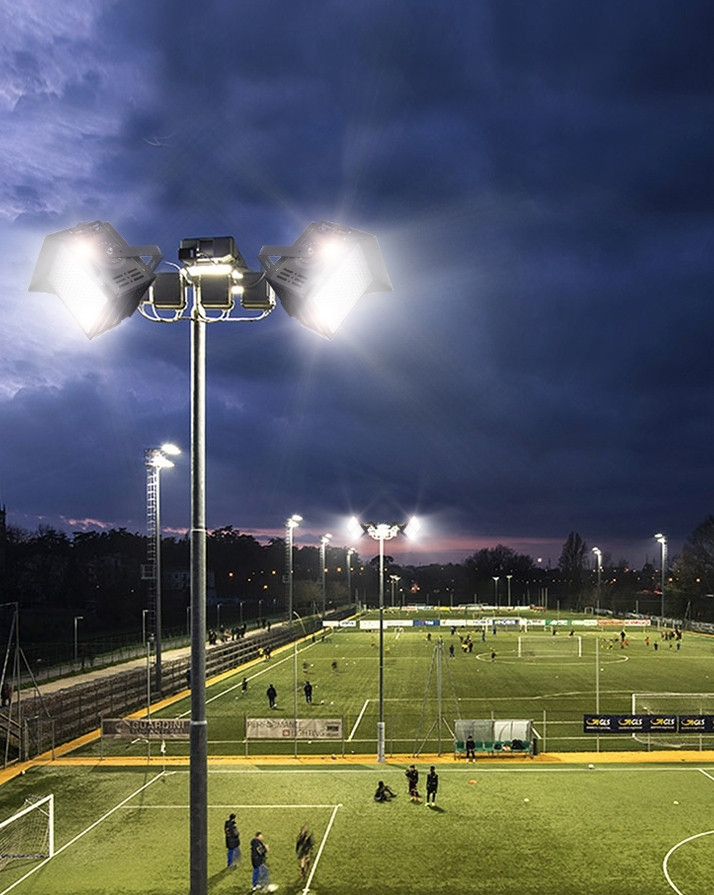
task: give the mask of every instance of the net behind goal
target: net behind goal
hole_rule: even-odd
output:
[[[574,635],[556,636],[541,634],[527,634],[518,636],[518,657],[523,658],[566,658],[582,656],[582,635]]]
[[[16,860],[36,860],[52,857],[54,853],[54,795],[43,796],[31,796],[26,799],[23,808],[0,824],[0,870],[9,863]]]
[[[714,716],[714,693],[651,692],[632,693],[632,715],[651,715],[674,716],[690,715],[699,716]],[[686,747],[711,748],[714,743],[714,734],[710,733],[701,734],[695,731],[691,733],[680,730],[679,732],[666,735],[642,734],[633,733],[633,738],[641,742],[651,743],[675,749]]]

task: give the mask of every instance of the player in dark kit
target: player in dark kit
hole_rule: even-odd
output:
[[[435,804],[435,800],[438,789],[439,778],[434,766],[431,766],[426,778],[426,803],[428,807],[431,804]]]
[[[414,763],[405,771],[405,775],[407,778],[409,795],[411,802],[419,802],[421,801],[418,790],[418,779],[419,775]]]

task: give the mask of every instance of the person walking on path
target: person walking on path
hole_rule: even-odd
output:
[[[435,766],[432,765],[426,779],[426,802],[427,806],[435,804],[436,795],[438,790],[439,777],[435,770]]]
[[[232,812],[224,824],[225,841],[227,852],[227,867],[230,869],[235,869],[236,863],[240,858],[240,840],[239,833],[236,822],[236,814]]]
[[[269,704],[269,709],[274,709],[276,705],[277,692],[273,684],[271,683],[268,688],[266,692],[268,698]]]
[[[254,892],[260,890],[268,892],[274,892],[279,886],[270,883],[269,873],[267,865],[267,858],[268,846],[263,840],[263,834],[259,830],[251,841],[251,863],[253,868],[252,875],[252,889]]]

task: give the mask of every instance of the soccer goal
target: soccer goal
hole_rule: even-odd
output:
[[[9,863],[16,860],[35,860],[53,857],[54,851],[54,795],[43,796],[31,796],[26,798],[23,808],[0,824],[0,870]]]
[[[650,692],[632,693],[632,715],[651,715],[674,716],[690,715],[697,716],[714,716],[714,693]],[[641,742],[678,749],[697,746],[702,748],[706,742],[708,749],[714,744],[714,734],[710,733],[701,734],[694,730],[691,734],[681,731],[655,737],[651,734],[633,733],[633,738]]]
[[[540,634],[527,634],[518,636],[518,658],[569,658],[582,656],[582,635],[576,635],[556,636]]]

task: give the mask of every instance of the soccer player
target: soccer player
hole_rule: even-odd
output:
[[[305,699],[307,704],[312,704],[312,694],[313,688],[311,683],[306,679],[303,689],[304,689]]]
[[[300,875],[304,878],[310,867],[313,847],[313,839],[307,825],[303,825],[298,834],[296,842],[296,854],[299,862],[300,870]]]
[[[227,867],[234,870],[236,866],[234,862],[240,859],[240,841],[239,832],[236,823],[236,814],[232,812],[224,824],[225,841],[227,852]]]
[[[409,795],[411,802],[419,802],[421,801],[418,790],[418,779],[419,775],[414,763],[405,771],[405,775],[407,778]]]
[[[392,791],[390,787],[380,780],[375,794],[374,799],[377,802],[383,802],[388,801],[396,797],[396,794]]]
[[[277,692],[273,684],[271,683],[268,688],[266,692],[269,701],[269,705],[270,709],[274,709],[276,704]]]
[[[438,784],[439,778],[434,766],[432,765],[426,779],[426,803],[428,807],[431,804],[435,804],[435,800],[438,789]]]

